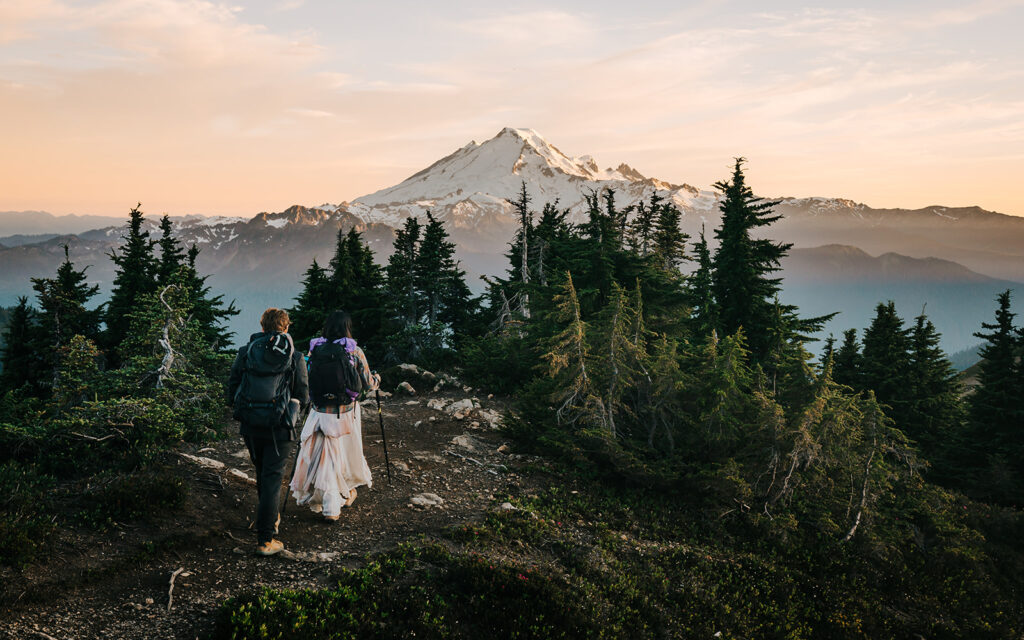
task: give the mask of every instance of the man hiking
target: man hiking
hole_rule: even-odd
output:
[[[240,349],[231,369],[227,387],[227,398],[234,410],[234,417],[241,423],[240,430],[255,468],[258,499],[256,523],[257,539],[256,555],[267,556],[276,554],[284,549],[284,544],[275,539],[280,521],[280,489],[282,477],[291,452],[294,426],[299,415],[309,404],[307,372],[303,355],[294,348],[291,336],[287,333],[290,323],[287,311],[270,307],[262,315],[260,322],[262,331],[251,336],[248,344]]]

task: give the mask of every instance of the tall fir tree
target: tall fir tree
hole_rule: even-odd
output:
[[[331,299],[332,284],[328,272],[318,264],[315,257],[312,263],[305,273],[302,282],[302,289],[295,302],[294,306],[288,310],[292,324],[290,333],[300,348],[304,347],[309,341],[320,334],[329,312],[328,306]]]
[[[33,288],[36,292],[39,311],[38,318],[38,325],[40,337],[39,344],[42,348],[55,350],[64,344],[74,335],[81,335],[94,340],[99,332],[101,308],[88,309],[89,300],[98,294],[99,289],[98,285],[88,286],[86,272],[88,267],[78,270],[70,259],[68,245],[64,245],[65,259],[58,268],[54,278],[32,278]]]
[[[601,428],[607,423],[603,404],[593,378],[591,349],[588,338],[588,324],[583,320],[578,297],[571,273],[567,273],[561,292],[554,296],[556,321],[565,326],[551,338],[542,357],[547,363],[547,374],[552,380],[551,400],[557,404],[556,416],[559,423],[580,428]]]
[[[690,237],[681,230],[680,225],[682,215],[679,209],[671,202],[658,204],[654,231],[652,239],[653,243],[653,252],[657,257],[661,267],[667,271],[676,271],[682,262],[687,259],[685,245]]]
[[[902,429],[907,436],[918,443],[924,456],[933,463],[932,469],[935,474],[950,479],[950,462],[957,454],[953,455],[949,444],[959,440],[966,415],[961,397],[962,390],[958,374],[940,346],[941,337],[930,320],[923,313],[916,318],[910,334],[909,386],[907,393],[909,399],[906,422]]]
[[[20,388],[26,385],[31,395],[39,394],[39,375],[40,365],[39,354],[33,344],[35,338],[38,333],[36,329],[36,312],[28,303],[28,298],[23,296],[18,298],[18,304],[11,312],[5,332],[2,359],[2,371],[0,371],[0,393]]]
[[[393,245],[394,250],[385,269],[390,314],[400,327],[407,327],[419,322],[420,312],[416,290],[416,269],[418,249],[422,228],[417,218],[409,217],[402,228],[397,230]]]
[[[352,226],[345,236],[345,247],[351,267],[351,277],[350,288],[342,293],[345,306],[352,316],[358,338],[370,357],[374,357],[380,352],[382,336],[381,330],[385,312],[385,301],[382,283],[382,270],[375,260],[373,251],[363,240],[361,234]]]
[[[710,338],[712,331],[718,326],[718,314],[713,289],[713,266],[710,251],[702,228],[698,241],[694,246],[694,259],[698,266],[687,279],[688,300],[692,311],[690,322],[693,336],[701,342]]]
[[[338,297],[328,304],[340,305],[344,303],[339,297],[352,289],[355,272],[355,262],[359,261],[360,255],[351,255],[348,239],[344,229],[339,227],[336,236],[335,251],[329,263],[331,286]]]
[[[757,198],[747,184],[743,169],[744,158],[737,158],[731,181],[720,181],[714,185],[722,195],[720,207],[722,214],[721,226],[714,232],[719,244],[713,259],[713,287],[719,314],[720,329],[727,335],[734,333],[742,328],[749,341],[748,345],[752,358],[758,363],[768,354],[768,327],[773,324],[774,302],[781,289],[781,279],[770,275],[780,270],[780,262],[792,245],[752,237],[752,232],[782,218],[772,212],[777,203]],[[792,307],[786,307],[784,316],[796,310]]]
[[[863,388],[861,380],[861,352],[856,329],[849,329],[844,332],[842,342],[833,359],[832,378],[835,383],[847,386],[857,391]]]
[[[156,269],[157,277],[159,285],[165,285],[169,283],[181,267],[185,265],[186,255],[180,243],[173,235],[173,223],[167,214],[161,217],[160,226],[161,235],[157,243],[160,249],[160,255]]]
[[[156,291],[158,262],[154,256],[155,241],[151,240],[149,232],[143,229],[144,217],[140,203],[130,210],[127,232],[119,249],[112,251],[109,255],[115,265],[115,273],[110,300],[107,304],[104,318],[106,326],[102,342],[111,364],[118,364],[117,348],[126,337],[130,327],[130,314],[136,309],[141,298]]]
[[[887,406],[886,413],[894,422],[897,429],[905,429],[908,420],[909,400],[907,394],[910,384],[910,339],[909,332],[896,310],[894,301],[878,305],[871,324],[864,332],[860,371],[862,388],[873,390],[879,403]]]
[[[193,243],[187,252],[184,265],[179,268],[176,276],[172,277],[172,283],[176,279],[189,290],[188,300],[192,303],[191,316],[205,341],[213,349],[222,351],[229,348],[234,334],[226,328],[227,321],[240,313],[233,301],[225,306],[223,294],[211,295],[211,287],[206,284],[209,275],[200,276],[196,263],[200,249]]]
[[[45,365],[40,380],[42,386],[52,388],[56,383],[59,371],[59,351],[76,334],[91,340],[96,338],[99,332],[101,308],[89,309],[87,305],[100,289],[97,285],[89,286],[86,281],[86,269],[77,270],[69,258],[69,246],[64,245],[65,259],[60,265],[54,278],[32,278],[33,288],[36,292],[39,311],[35,339],[31,342]]]
[[[656,218],[659,211],[662,197],[655,192],[651,197],[649,206],[642,199],[636,203],[633,210],[635,214],[629,228],[631,246],[643,257],[647,256],[651,250]]]
[[[979,466],[986,464],[995,456],[1006,460],[1016,474],[1016,485],[1024,483],[1024,395],[1024,366],[1021,362],[1022,346],[1021,330],[1014,325],[1015,314],[1011,309],[1011,293],[1008,289],[998,296],[994,323],[982,323],[983,331],[973,334],[985,341],[979,353],[982,359],[978,371],[978,383],[969,400],[974,465]]]
[[[465,274],[454,257],[455,247],[441,221],[437,220],[431,213],[427,211],[427,220],[416,256],[415,273],[416,290],[421,298],[426,330],[435,348],[446,346],[451,347],[454,335],[467,331],[472,313],[469,290],[464,281]]]

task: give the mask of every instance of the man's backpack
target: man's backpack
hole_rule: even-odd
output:
[[[345,344],[326,342],[316,346],[310,354],[309,363],[309,381],[310,397],[314,406],[319,408],[332,407],[338,408],[352,404],[362,390],[362,382],[356,368],[355,355],[346,351]]]
[[[251,427],[261,427],[270,430],[284,425],[284,417],[289,405],[293,372],[293,358],[294,348],[290,336],[279,332],[260,336],[249,343],[246,352],[244,368],[241,381],[234,398],[234,418]]]

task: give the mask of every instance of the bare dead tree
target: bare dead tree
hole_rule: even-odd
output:
[[[153,373],[156,377],[155,388],[163,388],[165,379],[171,378],[171,372],[177,353],[171,344],[170,333],[171,329],[182,322],[174,310],[165,299],[165,294],[172,289],[179,288],[175,283],[165,287],[159,295],[159,299],[167,310],[167,315],[158,344],[165,351],[160,366]]]

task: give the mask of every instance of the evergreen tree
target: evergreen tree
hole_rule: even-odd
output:
[[[209,275],[199,276],[196,261],[200,251],[196,245],[192,243],[187,254],[185,263],[178,271],[178,275],[172,277],[171,281],[183,284],[188,291],[188,299],[192,305],[191,316],[207,344],[214,350],[223,350],[229,347],[234,333],[225,329],[228,319],[241,313],[231,301],[225,308],[222,295],[211,296],[211,289],[206,283]]]
[[[857,329],[850,329],[844,332],[842,342],[834,357],[832,373],[833,380],[838,384],[847,386],[860,391],[863,387],[861,383],[861,360],[860,347],[857,337]]]
[[[827,363],[834,360],[835,354],[835,337],[830,333],[826,339],[821,358],[822,368]],[[833,365],[829,364],[830,368]]]
[[[618,416],[632,417],[633,412],[629,409],[624,397],[629,389],[634,388],[646,354],[642,340],[646,337],[642,328],[641,310],[632,307],[623,288],[617,283],[613,283],[609,304],[595,317],[594,328],[600,342],[600,351],[596,353],[595,377],[600,378],[604,423],[603,427],[610,436],[616,436],[621,428],[615,423]]]
[[[1014,326],[1015,313],[1011,311],[1011,293],[1008,289],[998,296],[994,323],[982,323],[984,331],[973,334],[986,341],[978,354],[982,357],[978,372],[978,384],[969,400],[969,405],[975,455],[974,463],[980,466],[986,458],[1003,458],[1015,472],[1018,485],[1024,478],[1024,392],[1024,366],[1020,361],[1022,339],[1020,330]]]
[[[427,216],[428,222],[424,229],[416,260],[416,287],[422,299],[427,331],[435,347],[447,346],[452,347],[454,337],[468,331],[472,316],[471,294],[465,282],[465,274],[454,257],[455,244],[448,240],[448,234],[441,222],[428,211]]]
[[[361,235],[353,226],[347,233],[345,239],[346,250],[351,267],[351,277],[350,288],[343,292],[344,304],[352,316],[360,342],[371,356],[380,349],[381,329],[384,318],[385,301],[382,286],[382,271],[375,261],[373,251],[362,239]]]
[[[890,301],[886,304],[877,304],[876,314],[864,335],[860,369],[863,388],[873,390],[879,403],[888,407],[887,414],[895,423],[896,428],[903,430],[907,425],[909,404],[907,393],[910,386],[910,340],[909,333],[896,311],[894,302]]]
[[[547,203],[543,208],[537,223],[533,230],[533,240],[531,245],[534,280],[542,287],[548,286],[548,275],[551,271],[550,263],[559,257],[552,255],[553,248],[562,246],[567,242],[570,232],[567,221],[569,210],[559,210],[557,199],[555,203]]]
[[[605,214],[611,224],[611,228],[614,229],[614,241],[619,249],[623,248],[623,243],[627,236],[629,227],[628,222],[628,217],[632,208],[628,208],[620,210],[616,207],[615,198],[616,190],[613,188],[606,188],[602,195],[605,205]]]
[[[421,231],[421,226],[417,218],[409,217],[402,228],[397,230],[393,245],[394,250],[385,269],[386,277],[386,286],[391,314],[402,328],[418,323],[421,317],[416,290],[416,270],[418,247]]]
[[[0,393],[20,388],[24,385],[28,385],[30,392],[36,395],[39,391],[39,355],[33,345],[34,339],[38,333],[36,327],[36,312],[28,303],[28,297],[22,296],[12,311],[6,328],[2,358],[3,365],[0,374]]]
[[[331,284],[335,298],[330,304],[343,305],[343,295],[351,290],[353,286],[355,273],[355,263],[362,259],[359,254],[351,255],[348,238],[343,228],[339,227],[336,236],[335,252],[329,263]]]
[[[722,220],[720,228],[714,231],[719,244],[713,260],[713,290],[718,309],[720,329],[726,336],[742,329],[749,340],[749,348],[754,362],[761,362],[767,357],[769,346],[768,329],[776,320],[775,302],[781,288],[781,279],[770,276],[780,269],[780,261],[793,245],[752,238],[752,232],[760,227],[770,225],[782,217],[772,213],[776,202],[768,202],[755,196],[745,180],[743,169],[744,159],[738,158],[735,163],[732,181],[719,181],[715,186],[722,194]],[[786,320],[786,333],[794,339],[802,339],[801,334],[818,330],[828,318],[797,319],[794,306],[784,305],[781,314]]]
[[[305,273],[302,283],[302,291],[296,299],[294,307],[288,310],[292,324],[290,332],[297,345],[301,348],[310,340],[320,334],[330,310],[330,292],[332,288],[330,278],[326,270],[320,267],[315,257],[312,263]]]
[[[87,309],[88,301],[98,293],[99,287],[86,284],[86,269],[77,270],[70,260],[68,246],[64,245],[65,261],[59,266],[55,278],[32,278],[33,288],[36,292],[39,309],[35,338],[31,344],[44,363],[47,371],[52,372],[48,380],[40,380],[44,386],[51,386],[55,383],[59,368],[59,350],[76,334],[92,340],[99,332],[101,309]]]
[[[156,269],[158,284],[167,285],[185,263],[185,253],[177,239],[173,235],[173,226],[169,216],[165,214],[161,219],[160,226],[161,236],[158,242],[160,249],[160,257]]]
[[[551,399],[557,403],[556,415],[559,423],[582,428],[594,427],[601,428],[606,424],[606,414],[592,375],[592,363],[591,348],[587,337],[588,325],[582,318],[579,301],[571,273],[567,273],[565,283],[554,299],[556,306],[556,320],[565,327],[552,337],[542,358],[548,363],[547,372],[549,377],[553,379]]]
[[[657,256],[661,267],[668,271],[677,270],[682,262],[687,259],[685,251],[685,244],[689,236],[680,230],[681,212],[673,203],[662,203],[657,206],[657,215],[653,237],[653,253]]]
[[[902,429],[907,436],[918,443],[922,452],[933,464],[933,470],[940,476],[946,474],[948,465],[944,455],[948,450],[948,444],[957,438],[965,417],[958,374],[939,345],[941,337],[930,320],[923,313],[916,318],[910,336],[909,387],[906,392],[909,398],[906,422]]]
[[[635,216],[629,228],[631,244],[642,258],[650,254],[656,217],[660,209],[661,196],[656,192],[652,194],[649,207],[642,199],[634,206]]]
[[[530,281],[529,258],[529,247],[533,224],[533,213],[529,206],[531,199],[528,193],[525,181],[521,181],[520,193],[515,201],[509,201],[520,218],[520,222],[515,241],[515,247],[518,251],[520,265],[518,274],[522,286],[519,297],[519,313],[526,318],[530,317],[529,295],[527,287]]]
[[[713,290],[713,266],[703,227],[698,240],[694,247],[695,259],[697,263],[697,268],[687,279],[687,287],[689,302],[692,312],[691,319],[692,333],[699,342],[708,339],[718,323],[717,310]]]
[[[116,364],[116,349],[127,336],[130,326],[130,314],[136,309],[140,298],[156,291],[158,264],[153,252],[156,243],[150,239],[149,232],[143,230],[144,217],[140,204],[131,209],[127,233],[119,250],[112,251],[109,255],[115,264],[116,269],[111,296],[106,308],[105,319],[106,329],[103,338],[103,344],[112,363]]]

